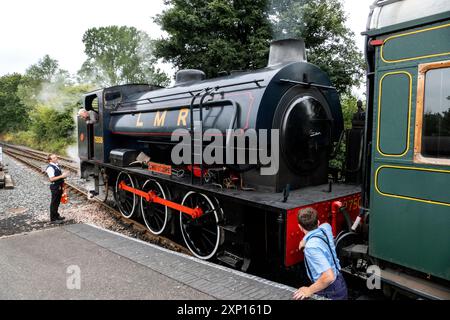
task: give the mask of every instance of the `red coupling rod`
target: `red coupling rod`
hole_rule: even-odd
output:
[[[157,203],[175,210],[180,211],[189,215],[194,219],[201,217],[203,215],[203,211],[200,207],[192,208],[188,207],[165,199],[157,196],[155,192],[151,190],[147,192],[127,186],[123,180],[119,184],[119,189],[132,193],[143,198],[148,202]]]

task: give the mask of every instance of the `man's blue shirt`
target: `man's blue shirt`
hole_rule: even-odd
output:
[[[317,281],[323,272],[327,271],[328,269],[333,268],[335,279],[340,269],[339,261],[336,255],[336,251],[333,238],[332,231],[330,224],[324,223],[316,229],[309,232],[305,237],[305,243],[304,254],[309,268],[313,282]],[[327,244],[322,240],[317,238],[317,236],[325,240],[325,236],[321,230],[325,232],[332,251],[331,253]],[[333,255],[337,265],[337,269],[335,264],[331,255]]]

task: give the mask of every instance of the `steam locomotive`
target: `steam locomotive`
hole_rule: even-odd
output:
[[[365,111],[360,107],[353,117],[352,128],[344,131],[342,113],[338,95],[325,72],[307,62],[302,40],[284,40],[272,42],[268,66],[257,71],[223,73],[217,78],[208,80],[200,70],[182,70],[177,73],[175,86],[169,88],[141,85],[115,86],[84,95],[84,108],[99,112],[99,121],[92,125],[78,119],[78,141],[82,177],[94,177],[97,194],[112,189],[117,206],[125,217],[142,218],[152,233],[179,236],[193,255],[201,259],[216,261],[237,269],[250,271],[257,265],[280,275],[302,268],[303,257],[297,246],[303,237],[297,225],[297,213],[304,208],[314,208],[319,214],[319,221],[331,223],[342,271],[349,277],[371,281],[375,288],[382,288],[385,295],[395,297],[398,293],[432,299],[450,299],[450,184],[449,88],[450,75],[450,4],[447,0],[376,0],[371,8],[366,33],[367,87],[367,106]],[[328,164],[345,140],[345,157],[341,171],[332,170]]]
[[[143,85],[130,85],[118,86],[89,93],[84,96],[84,108],[98,112],[99,122],[87,125],[83,119],[78,119],[78,142],[82,176],[95,178],[98,194],[107,186],[112,188],[117,206],[125,217],[141,216],[150,231],[155,234],[181,234],[187,248],[199,259],[213,259],[234,268],[247,270],[252,264],[272,268],[291,268],[303,259],[298,247],[301,236],[296,220],[299,209],[312,206],[318,210],[321,221],[331,222],[335,236],[348,225],[336,202],[348,207],[348,219],[354,219],[359,212],[360,190],[356,185],[329,182],[328,163],[343,130],[343,121],[339,98],[326,73],[306,61],[304,41],[290,39],[272,42],[268,66],[264,69],[247,72],[233,72],[214,79],[205,79],[204,73],[198,70],[184,70],[177,72],[175,85],[169,89]],[[184,149],[184,161],[176,164],[173,153],[176,148]],[[212,153],[218,161],[206,163],[204,155],[214,143],[215,147]],[[253,155],[270,155],[270,162]],[[181,130],[180,139],[174,139],[174,133]],[[224,142],[215,145],[216,139]]]

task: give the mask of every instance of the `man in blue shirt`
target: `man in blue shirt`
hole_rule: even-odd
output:
[[[308,276],[313,284],[308,287],[300,287],[294,294],[293,299],[304,299],[309,297],[314,294],[334,300],[347,300],[347,287],[344,279],[340,271],[339,259],[337,257],[331,227],[327,222],[319,226],[318,215],[316,210],[312,208],[306,208],[299,212],[298,217],[299,227],[305,235],[299,246],[300,250],[304,248],[304,262]]]

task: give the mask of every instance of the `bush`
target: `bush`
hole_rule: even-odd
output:
[[[32,112],[31,116],[32,122],[29,130],[17,132],[8,132],[2,136],[2,140],[6,142],[22,145],[41,150],[57,153],[62,155],[66,155],[66,148],[75,142],[74,134],[75,126],[73,115],[76,107],[67,107],[60,111],[52,109],[46,106],[39,106]]]
[[[344,95],[341,99],[341,103],[344,121],[344,130],[351,129],[352,125],[352,120],[353,116],[358,109],[357,106],[357,97],[350,95]],[[336,156],[332,159],[331,159],[329,164],[330,168],[335,169],[333,170],[338,170],[342,169],[345,160],[346,142],[343,138],[340,147],[336,152]]]

